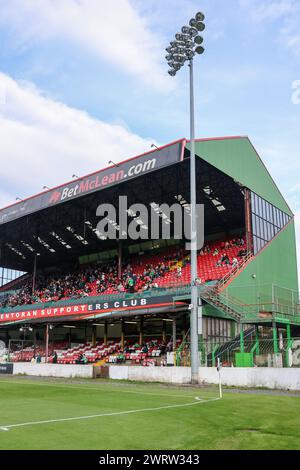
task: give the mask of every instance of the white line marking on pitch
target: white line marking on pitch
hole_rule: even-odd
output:
[[[29,426],[45,424],[50,424],[55,423],[72,421],[93,419],[103,417],[108,417],[126,415],[147,412],[178,408],[187,407],[207,403],[220,400],[220,398],[214,398],[206,400],[199,399],[199,397],[195,397],[195,402],[183,404],[162,406],[163,407],[148,408],[118,412],[93,415],[76,417],[49,420],[30,422],[15,424],[11,425],[7,425],[0,427],[0,430],[4,431],[8,431],[13,428]]]

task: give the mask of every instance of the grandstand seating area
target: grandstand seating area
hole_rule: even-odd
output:
[[[57,363],[60,364],[95,363],[100,360],[105,358],[111,354],[116,353],[120,350],[121,346],[121,342],[109,341],[106,346],[103,341],[97,343],[94,348],[91,343],[81,344],[73,348],[69,349],[65,351],[57,351]],[[50,358],[50,362],[52,362],[53,358]]]
[[[171,344],[166,346],[161,340],[154,339],[150,339],[145,342],[142,346],[133,344],[127,346],[124,351],[124,362],[129,362],[133,365],[141,365],[146,366],[157,365],[157,359],[164,355],[167,350],[171,348]],[[177,350],[183,340],[179,339],[176,342],[176,348]],[[107,362],[114,362],[113,358],[108,358]]]
[[[104,341],[97,342],[95,346],[90,343],[81,343],[69,349],[66,342],[60,342],[50,346],[49,351],[48,363],[69,364],[94,364],[100,361],[111,364],[122,363],[126,363],[129,365],[139,365],[148,366],[161,364],[159,359],[168,351],[172,349],[172,343],[165,344],[161,339],[148,339],[141,345],[131,340],[127,340],[123,349],[120,341],[108,341],[105,346]],[[44,346],[32,346],[11,353],[10,358],[11,362],[31,362],[39,356],[43,362],[45,359],[45,350]],[[176,343],[176,350],[180,345],[182,340],[178,339]],[[54,362],[54,355],[56,352],[56,359]]]
[[[183,248],[173,247],[158,253],[148,253],[134,256],[122,266],[122,278],[118,279],[117,261],[106,264],[98,264],[82,267],[72,272],[57,273],[56,275],[39,273],[36,282],[36,289],[32,294],[32,278],[25,277],[24,283],[20,289],[13,294],[0,300],[0,307],[5,308],[39,303],[54,302],[65,299],[114,294],[125,292],[134,293],[156,288],[163,288],[175,285],[184,285],[190,283],[190,260],[189,255]],[[205,247],[198,253],[198,276],[202,283],[221,279],[225,275],[235,266],[239,263],[241,258],[247,254],[244,237],[240,238],[220,240],[206,243]]]
[[[45,346],[38,345],[35,347],[32,345],[27,347],[18,349],[14,350],[16,351],[11,352],[10,357],[11,362],[30,362],[38,356],[45,359]],[[58,342],[53,346],[49,345],[49,355],[52,355],[54,351],[54,347],[56,351],[57,350],[63,349],[67,347],[67,342]]]

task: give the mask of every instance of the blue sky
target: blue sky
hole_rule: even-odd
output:
[[[152,142],[163,144],[189,134],[187,70],[183,70],[175,80],[167,75],[164,59],[165,48],[178,30],[198,10],[205,11],[207,26],[205,37],[206,54],[196,62],[196,100],[197,136],[249,135],[297,216],[300,220],[300,81],[300,0],[294,0],[114,0],[0,0],[0,152],[2,164],[0,171],[0,206],[14,201],[16,196],[24,197],[41,190],[41,186],[58,184],[71,177],[73,173],[82,174],[95,170],[107,164],[108,160],[120,160],[149,149]],[[300,244],[299,223],[297,231]]]

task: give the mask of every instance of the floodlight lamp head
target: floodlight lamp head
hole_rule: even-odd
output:
[[[195,44],[200,45],[203,43],[203,37],[199,35],[200,36],[196,36],[194,40]]]
[[[194,51],[189,51],[187,55],[188,59],[191,60],[193,59],[195,55]]]
[[[168,72],[169,75],[171,76],[175,76],[176,74],[176,70],[172,69],[171,68]]]
[[[196,21],[199,22],[203,22],[205,20],[205,16],[202,12],[198,12],[195,16]]]
[[[195,27],[197,30],[201,32],[205,30],[205,24],[202,22],[198,22]]]
[[[202,46],[198,46],[196,49],[196,53],[200,55],[201,55],[203,54],[205,50]]]
[[[189,35],[192,39],[193,38],[197,36],[198,34],[198,30],[195,28],[190,28]]]
[[[174,60],[177,62],[181,62],[183,61],[184,63],[185,59],[185,55],[183,54],[178,54],[174,55]]]
[[[190,28],[187,26],[183,26],[181,32],[182,30],[182,34],[187,35],[190,33]]]
[[[190,41],[186,43],[185,48],[185,52],[189,51],[189,50],[194,48],[194,43],[191,41]]]
[[[188,36],[184,42],[184,44],[185,46],[192,43],[192,39],[191,36]]]
[[[180,41],[185,41],[185,40],[188,36],[188,34],[184,34],[178,33],[175,36],[176,40],[182,42]]]
[[[179,63],[174,63],[173,68],[176,72],[180,70],[181,66],[181,64]]]

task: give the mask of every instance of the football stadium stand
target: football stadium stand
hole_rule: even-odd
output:
[[[190,142],[184,138],[170,144],[48,190],[0,210],[0,339],[12,361],[45,360],[67,365],[75,362],[91,364],[119,363],[149,365],[164,365],[166,358],[176,352],[176,364],[189,364],[189,334],[191,295],[190,256],[186,248],[189,238],[184,229],[179,237],[176,229],[190,216]],[[226,356],[225,364],[239,365],[277,362],[279,354],[284,365],[291,366],[292,339],[300,336],[300,306],[297,269],[294,215],[248,137],[239,136],[195,140],[196,158],[197,203],[204,209],[203,248],[198,250],[198,276],[197,281],[199,316],[203,328],[199,330],[199,346],[202,362],[214,366],[217,357]],[[258,346],[258,340],[270,341],[273,358],[261,357],[263,349]],[[138,238],[129,236],[128,226],[140,227],[145,236]],[[114,208],[114,213],[100,217],[98,210],[102,204]],[[183,214],[179,224],[171,209],[175,203]],[[146,206],[148,221],[135,207]],[[127,214],[126,230],[122,229],[121,214]],[[113,228],[114,236],[110,237],[104,227]],[[13,272],[22,274],[14,280]],[[127,206],[122,205],[125,195]]]
[[[25,277],[23,285],[19,285],[17,290],[0,300],[2,308],[51,302],[73,298],[115,294],[123,292],[141,292],[150,289],[190,283],[190,267],[189,254],[182,249],[177,247],[160,253],[135,257],[125,264],[121,274],[121,278],[118,277],[117,263],[97,265],[91,265],[72,272],[56,274],[38,273],[35,289],[32,293],[32,278]],[[198,255],[198,270],[200,283],[218,280],[231,271],[247,253],[245,249],[245,238],[241,236],[236,238],[215,241],[206,244]],[[1,293],[4,297],[5,290]]]

